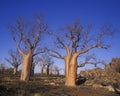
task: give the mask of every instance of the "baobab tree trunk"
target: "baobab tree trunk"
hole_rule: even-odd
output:
[[[41,75],[43,75],[44,71],[43,73],[44,70],[44,66],[45,68],[44,64],[41,64]]]
[[[41,75],[43,75],[43,68],[41,68]]]
[[[65,85],[68,86],[75,87],[76,86],[76,82],[77,68],[77,58],[76,60],[77,56],[73,55],[72,57],[72,55],[68,55],[67,57],[66,55],[65,62],[65,70],[66,74],[65,72],[66,76],[66,80]]]
[[[13,74],[15,75],[17,72],[18,67],[14,67]]]
[[[20,80],[24,81],[28,81],[30,78],[31,67],[32,61],[32,52],[31,51],[29,52],[23,56],[23,60],[22,69],[21,76]]]

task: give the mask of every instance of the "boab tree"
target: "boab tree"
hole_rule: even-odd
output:
[[[0,73],[4,72],[5,68],[5,64],[4,63],[0,63]]]
[[[64,32],[59,32],[59,35],[54,33],[50,33],[56,38],[56,45],[54,46],[58,47],[55,49],[48,49],[51,53],[50,55],[57,58],[63,59],[65,62],[65,74],[66,78],[65,85],[68,86],[76,86],[76,81],[77,69],[78,65],[82,67],[84,64],[84,62],[81,66],[81,64],[78,64],[78,57],[79,57],[84,54],[88,52],[93,49],[98,48],[107,49],[109,47],[104,40],[107,39],[103,37],[110,36],[111,36],[114,31],[114,30],[111,26],[107,25],[102,26],[100,30],[99,31],[94,33],[93,31],[95,31],[90,25],[86,26],[81,25],[79,21],[77,21],[70,25],[67,26],[63,29],[61,30]],[[60,50],[61,49],[65,50],[66,53],[62,53]],[[58,48],[59,48],[59,52],[57,49]],[[64,54],[64,56],[62,55]]]
[[[25,80],[29,80],[31,68],[33,60],[33,57],[38,54],[42,51],[44,51],[39,48],[39,44],[41,40],[41,37],[42,33],[46,31],[47,29],[47,24],[43,23],[43,22],[40,16],[34,16],[36,17],[32,20],[28,21],[22,18],[21,17],[17,18],[16,23],[14,24],[9,25],[8,28],[10,31],[12,35],[13,40],[16,42],[19,53],[21,54],[23,59],[22,64],[22,68],[20,80],[27,81]]]
[[[5,58],[8,63],[9,63],[14,67],[13,74],[16,74],[18,69],[18,67],[22,62],[22,58],[18,51],[19,50],[13,51],[12,48],[9,52],[10,58]]]
[[[56,65],[54,65],[53,68],[54,74],[58,76],[60,75],[60,70],[63,70]]]
[[[41,70],[41,75],[43,75],[45,67],[45,65],[43,61],[42,60],[40,64]]]
[[[90,54],[92,55],[85,54],[84,58],[85,59],[81,61],[77,66],[78,68],[83,67],[88,64],[90,64],[94,66],[95,67],[97,67],[98,63],[99,64],[105,65],[106,64],[104,60],[101,60],[96,57],[95,54]]]
[[[47,54],[43,54],[41,58],[40,57],[41,65],[41,73],[43,76],[43,71],[45,67],[46,71],[46,75],[49,76],[50,74],[50,67],[53,67],[51,66],[55,63],[54,62],[51,57]]]

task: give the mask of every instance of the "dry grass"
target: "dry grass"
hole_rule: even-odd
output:
[[[79,86],[75,88],[65,87],[64,84],[56,85],[58,86],[54,85],[51,85],[45,82],[45,78],[44,80],[34,81],[25,82],[17,81],[13,81],[7,82],[9,81],[5,82],[5,81],[0,84],[0,91],[1,95],[0,96],[35,96],[34,93],[38,93],[42,94],[37,96],[120,96],[114,93],[106,91],[108,90],[98,89],[94,89],[90,87],[82,85]],[[50,81],[49,82],[50,84]],[[33,95],[30,95],[31,94]]]

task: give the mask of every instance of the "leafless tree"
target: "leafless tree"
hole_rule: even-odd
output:
[[[105,65],[106,64],[104,60],[101,60],[96,57],[95,54],[90,54],[92,55],[87,55],[83,58],[86,58],[78,64],[78,67],[83,67],[88,64],[91,64],[95,67],[97,67],[97,64],[100,64]]]
[[[4,63],[0,63],[0,70],[1,72],[5,70],[5,64]]]
[[[66,26],[62,32],[60,30],[59,34],[51,33],[56,39],[56,49],[47,49],[51,52],[51,56],[62,59],[65,61],[65,72],[66,78],[65,85],[68,86],[76,86],[75,81],[76,83],[77,67],[80,66],[84,66],[84,64],[78,64],[77,59],[78,61],[78,57],[90,51],[91,50],[96,48],[100,49],[105,49],[109,48],[109,46],[104,40],[105,37],[107,36],[111,36],[114,31],[114,30],[111,26],[107,25],[102,26],[100,30],[97,32],[93,32],[94,30],[91,25],[85,26],[83,26],[78,20],[71,25]],[[66,52],[64,56],[57,50],[58,48],[64,50]]]
[[[22,66],[22,70],[20,80],[27,81],[25,80],[29,80],[31,67],[32,65],[33,57],[38,54],[42,52],[43,51],[40,47],[39,45],[41,40],[41,36],[43,32],[47,31],[47,24],[43,23],[43,21],[41,17],[39,16],[34,16],[36,17],[32,20],[31,18],[31,20],[27,20],[20,17],[16,19],[16,20],[15,24],[12,24],[8,25],[8,28],[12,35],[13,40],[14,40],[17,45],[18,50],[21,55],[22,55],[23,61]]]
[[[47,54],[43,54],[40,60],[41,62],[41,74],[43,74],[44,67],[46,70],[46,75],[49,76],[50,74],[50,68],[54,63],[51,57]]]
[[[13,74],[16,74],[18,69],[19,65],[22,64],[22,58],[18,51],[19,50],[13,51],[12,48],[9,52],[9,54],[10,58],[5,58],[7,62],[11,64],[14,68]]]
[[[45,69],[45,65],[42,60],[40,64],[41,70],[41,75],[43,75]]]
[[[58,77],[60,74],[60,72],[61,68],[60,68],[56,65],[55,64],[53,68],[54,70],[54,75],[55,73]]]

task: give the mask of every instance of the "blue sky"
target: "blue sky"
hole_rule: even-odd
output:
[[[120,27],[120,0],[0,0],[0,46],[0,62],[5,62],[4,59],[4,58],[8,57],[8,50],[11,49],[15,49],[16,46],[11,37],[6,27],[6,24],[11,23],[13,23],[18,16],[23,16],[27,18],[30,18],[35,14],[43,13],[45,17],[45,19],[48,23],[51,29],[56,29],[62,27],[66,24],[72,23],[74,20],[79,19],[80,19],[81,23],[86,24],[92,24],[96,26],[97,26],[101,25],[105,23],[109,23],[113,25],[115,28],[119,29]],[[112,57],[120,57],[120,36],[120,32],[117,32],[111,40],[110,39],[111,48],[107,50],[97,51],[96,52],[98,53],[95,53],[99,58],[107,61],[108,62],[110,61]],[[57,60],[57,63],[64,63],[61,61]],[[60,66],[63,66],[63,64],[60,64]]]

